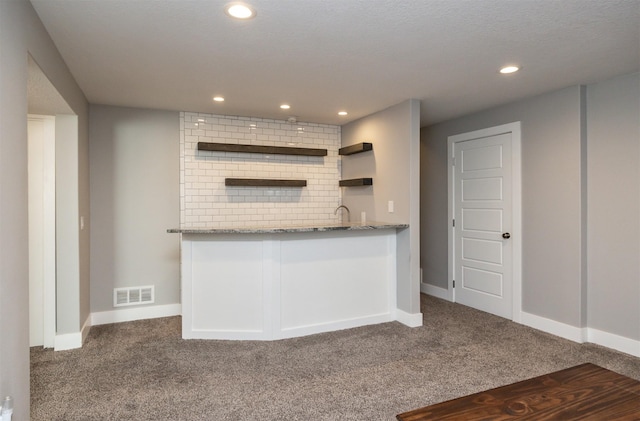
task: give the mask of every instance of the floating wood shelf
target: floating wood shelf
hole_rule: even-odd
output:
[[[340,180],[339,182],[339,186],[342,187],[348,187],[365,186],[369,186],[373,185],[372,178],[356,178],[358,179]]]
[[[357,144],[345,147],[339,149],[339,155],[349,155],[370,151],[374,148],[373,147],[372,143],[363,142]]]
[[[275,154],[280,155],[292,155],[315,156],[327,156],[327,149],[308,148],[286,147],[251,145],[230,144],[222,143],[198,142],[197,146],[197,150],[210,151],[233,152],[246,153]]]
[[[253,187],[304,187],[308,184],[306,180],[294,180],[272,179],[255,179],[225,178],[225,186]]]

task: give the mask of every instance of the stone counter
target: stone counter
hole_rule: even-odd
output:
[[[205,229],[207,228],[176,228],[167,230],[168,233],[195,234],[262,234],[295,233],[318,232],[350,230],[400,229],[408,228],[409,224],[398,224],[372,221],[363,224],[359,222],[347,223],[333,223],[306,225],[276,226],[235,227]]]

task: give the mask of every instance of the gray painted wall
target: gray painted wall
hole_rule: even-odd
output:
[[[64,115],[58,115],[55,120],[56,168],[56,272],[56,334],[62,334],[79,332],[87,317],[81,318],[80,311],[68,311],[70,307],[76,309],[80,299],[79,243],[78,238],[79,234],[78,171],[78,120],[76,116]]]
[[[373,187],[360,187],[342,188],[343,203],[348,205],[352,213],[352,220],[359,220],[361,211],[365,211],[368,220],[403,223],[409,223],[410,211],[410,196],[409,185],[410,175],[408,163],[409,159],[410,138],[409,101],[397,105],[342,126],[342,147],[363,142],[373,143],[373,151],[342,157],[342,179],[373,177]],[[393,200],[395,207],[394,213],[389,213],[387,208],[388,200]]]
[[[587,327],[637,340],[640,334],[640,186],[640,75],[633,74],[592,85],[565,89],[424,128],[421,133],[422,254],[421,259],[425,283],[447,289],[447,183],[446,138],[451,135],[514,121],[522,121],[523,211],[523,311],[577,327]]]
[[[342,203],[349,207],[351,211],[352,221],[359,221],[362,210],[366,213],[366,220],[375,221],[410,224],[409,229],[400,231],[398,237],[398,279],[410,279],[405,288],[399,286],[397,299],[399,308],[409,313],[419,313],[419,260],[410,256],[420,256],[419,170],[420,166],[419,147],[419,115],[420,105],[418,100],[407,100],[397,105],[342,126],[342,147],[362,142],[369,142],[373,144],[373,151],[343,157],[341,165],[342,179],[373,177],[373,186],[342,188]],[[394,200],[394,213],[388,213],[388,200]]]
[[[590,327],[640,341],[640,75],[638,73],[587,86],[588,142],[588,323]]]
[[[91,235],[91,312],[113,311],[113,287],[155,285],[156,305],[180,303],[180,285],[179,262],[180,245],[178,234],[166,234],[166,229],[179,226],[179,112],[90,105],[91,209],[92,230]]]
[[[57,189],[62,188],[66,190],[65,194],[75,202],[71,205],[67,203],[69,212],[65,213],[66,223],[59,227],[65,230],[56,234],[64,236],[63,243],[58,242],[59,247],[72,248],[79,252],[74,255],[68,254],[65,263],[67,276],[57,280],[58,286],[57,333],[78,333],[90,315],[89,300],[89,237],[90,233],[89,208],[89,165],[88,104],[86,99],[29,2],[21,0],[29,5],[27,14],[29,21],[27,25],[28,52],[77,116],[77,141],[72,144],[67,141],[66,148],[78,158],[74,161],[68,160],[62,164],[74,167],[72,172],[62,185],[57,182]],[[85,217],[85,230],[79,230],[79,216]],[[71,291],[74,293],[62,294],[61,287],[66,292]]]
[[[582,92],[581,87],[572,87],[499,107],[424,128],[421,132],[421,157],[423,161],[421,177],[421,261],[424,282],[447,289],[447,140],[449,136],[517,121],[522,121],[522,233],[511,233],[522,236],[523,245],[522,306],[523,311],[578,327],[584,326],[581,310],[584,295],[582,265],[582,220],[584,216],[581,190]]]
[[[30,3],[25,0],[2,0],[0,6],[0,90],[0,323],[3,327],[3,338],[0,342],[0,394],[13,395],[15,402],[13,421],[25,421],[29,419],[29,362],[27,208],[27,54],[31,54],[45,74],[78,116],[78,162],[74,163],[78,168],[78,181],[74,189],[78,194],[78,213],[87,215],[89,207],[88,188],[88,106],[85,98],[38,18]],[[82,232],[75,223],[80,252],[77,267],[80,292],[69,301],[65,310],[75,315],[70,331],[78,332],[89,313],[88,280],[88,229]]]

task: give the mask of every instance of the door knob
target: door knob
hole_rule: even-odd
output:
[[[510,237],[510,233],[507,232],[502,234],[502,238],[507,239],[511,238]]]

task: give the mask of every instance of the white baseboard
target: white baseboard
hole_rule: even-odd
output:
[[[54,351],[61,351],[81,348],[89,332],[91,325],[91,316],[88,316],[83,325],[82,329],[78,332],[69,333],[65,334],[56,334],[54,338]]]
[[[116,310],[92,313],[91,316],[91,324],[94,326],[98,325],[116,323],[139,320],[175,316],[182,314],[181,304],[167,304],[169,305],[164,305],[141,307],[121,309]]]
[[[82,344],[82,336],[81,332],[74,332],[76,333],[60,334],[56,334],[54,341],[54,351],[61,351],[73,349],[81,348]]]
[[[528,313],[521,312],[521,323],[530,327],[564,338],[575,342],[582,343],[588,342],[599,345],[634,356],[640,357],[640,341],[631,339],[607,332],[592,328],[580,328]]]
[[[423,313],[413,313],[413,314],[405,312],[399,309],[396,309],[396,320],[401,323],[409,327],[419,327],[423,325]]]
[[[428,295],[434,296],[434,297],[450,301],[449,293],[448,289],[431,285],[432,284],[421,283],[420,288],[421,292]]]
[[[636,357],[640,357],[640,341],[631,339],[607,332],[591,328],[587,328],[587,338],[588,342],[603,346],[625,353],[632,355]]]
[[[581,343],[585,342],[586,338],[584,330],[581,328],[562,323],[557,321],[532,314],[523,312],[521,314],[521,324],[561,337],[576,342]]]
[[[326,323],[322,323],[310,325],[305,325],[288,328],[283,328],[278,332],[274,332],[273,337],[266,340],[293,338],[327,332],[336,331],[389,322],[393,320],[393,315],[389,313],[380,314],[341,320],[337,320]]]

